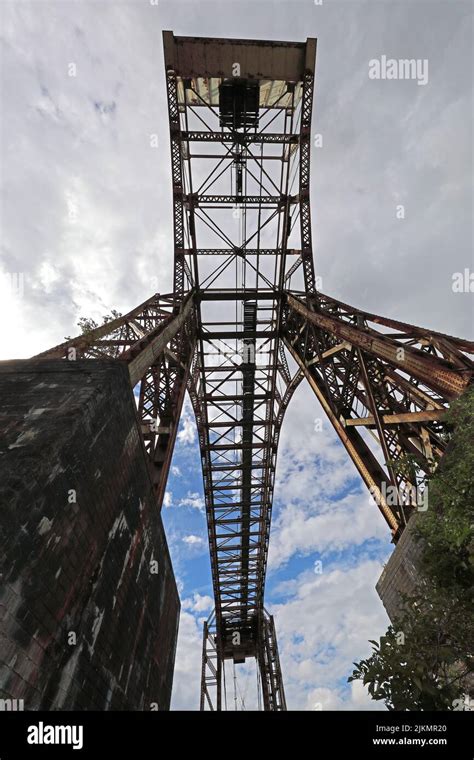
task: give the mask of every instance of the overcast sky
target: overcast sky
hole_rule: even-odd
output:
[[[308,0],[194,2],[135,0],[1,1],[1,170],[0,359],[28,357],[74,333],[79,316],[99,318],[114,308],[124,313],[155,291],[170,291],[173,260],[170,163],[161,31],[168,28],[181,35],[301,40],[318,37],[313,133],[322,135],[322,146],[312,150],[312,207],[316,270],[325,291],[356,306],[455,335],[473,337],[472,292],[453,293],[453,273],[472,270],[472,4],[468,2],[323,0],[322,6]],[[327,423],[318,433],[313,420],[321,414],[309,390],[302,386],[291,403],[282,433],[268,583],[268,604],[275,613],[289,707],[347,709],[370,706],[363,691],[345,684],[353,660],[369,653],[368,639],[382,635],[388,621],[373,588],[391,548],[385,525]],[[191,412],[187,409],[176,451],[164,514],[183,603],[173,707],[195,708],[198,703],[201,623],[212,605],[198,450]],[[428,60],[428,82],[369,79],[369,60],[387,58]],[[314,573],[315,561],[323,560],[323,574]],[[158,135],[158,148],[149,146],[152,134]],[[406,218],[396,218],[401,204]]]

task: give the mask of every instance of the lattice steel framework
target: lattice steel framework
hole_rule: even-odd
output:
[[[157,499],[160,507],[163,499],[196,339],[196,324],[194,303],[190,295],[177,304],[174,294],[164,295],[156,294],[127,314],[108,321],[103,325],[40,354],[36,358],[64,358],[68,360],[109,358],[127,363],[131,385],[138,397],[138,412],[145,447],[150,464],[150,471]]]
[[[255,656],[261,671],[264,708],[285,709],[285,700],[273,622],[264,612],[264,592],[278,439],[285,409],[303,373],[291,373],[279,333],[282,303],[280,292],[301,267],[304,293],[315,294],[309,200],[310,133],[316,42],[285,43],[179,38],[165,32],[164,42],[172,153],[173,194],[175,210],[176,289],[183,287],[183,272],[195,294],[198,313],[198,342],[189,387],[199,431],[215,602],[214,634],[207,627],[211,681],[217,693],[213,701],[209,693],[209,680],[203,680],[202,707],[221,704],[220,664],[216,668],[215,659],[239,662]]]
[[[37,357],[110,358],[127,362],[159,506],[163,498],[186,386],[195,412],[202,464],[215,610],[203,631],[201,709],[222,709],[224,662],[255,658],[260,672],[264,710],[285,710],[286,704],[273,619],[263,605],[277,450],[283,416],[296,387],[305,376],[397,540],[416,505],[419,481],[436,466],[449,438],[442,417],[449,403],[465,389],[472,379],[473,343],[358,310],[316,291],[313,263],[310,209],[310,147],[316,40],[299,43],[176,37],[170,32],[163,32],[171,151],[175,264],[173,294],[154,296],[133,311]],[[387,498],[388,484],[397,495],[395,503]]]
[[[433,469],[449,441],[442,417],[449,402],[461,394],[471,380],[473,343],[359,310],[321,294],[316,297],[303,298],[287,293],[284,298],[281,338],[309,382],[364,481],[370,489],[396,540],[414,509],[420,506],[420,483]],[[363,436],[362,431],[369,431],[370,436]]]

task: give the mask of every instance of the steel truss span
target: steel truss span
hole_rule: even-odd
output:
[[[155,295],[129,313],[36,357],[106,358],[127,363],[159,509],[162,503],[186,387],[192,400],[198,431],[205,496],[215,610],[203,629],[201,709],[221,710],[225,702],[225,662],[241,663],[256,658],[264,710],[287,709],[273,617],[265,610],[264,596],[278,441],[285,411],[298,384],[306,378],[366,485],[396,542],[417,506],[419,482],[437,465],[450,437],[443,418],[447,407],[472,381],[474,344],[348,306],[316,290],[310,218],[310,149],[316,39],[303,43],[175,37],[172,32],[163,33],[170,138],[174,242],[174,291],[169,295]]]
[[[316,42],[287,43],[180,38],[164,32],[164,48],[170,122],[175,230],[175,289],[194,290],[198,323],[197,348],[188,385],[199,432],[215,603],[214,633],[205,633],[211,655],[203,648],[204,663],[213,672],[214,650],[218,660],[215,679],[203,681],[201,708],[221,705],[221,660],[243,661],[254,656],[260,668],[264,709],[283,710],[286,706],[274,627],[264,610],[264,593],[278,441],[285,409],[303,374],[299,368],[291,372],[279,331],[282,315],[281,291],[293,280],[308,295],[315,293],[309,203],[309,150]]]

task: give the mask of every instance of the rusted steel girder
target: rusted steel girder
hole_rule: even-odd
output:
[[[474,343],[355,309],[322,294],[306,299],[287,293],[285,297],[282,325],[282,336],[287,347],[305,375],[364,481],[371,491],[396,540],[413,510],[417,507],[417,488],[424,474],[430,473],[445,449],[448,437],[442,417],[452,399],[457,397],[472,381],[474,365],[469,355],[474,353]],[[364,428],[370,431],[381,448],[381,459],[375,455],[361,435]],[[393,485],[398,495],[395,504],[387,503],[387,485]],[[392,331],[379,332],[377,324]]]
[[[68,358],[72,360],[76,358],[96,358],[102,356],[117,358],[146,335],[149,330],[155,328],[171,316],[171,311],[173,303],[173,295],[162,295],[156,294],[126,314],[110,320],[99,326],[36,355],[34,358]]]
[[[174,295],[155,295],[127,314],[116,318],[75,338],[69,340],[36,356],[38,360],[57,358],[66,360],[111,358],[126,364],[129,372],[131,389],[139,386],[137,410],[141,424],[141,431],[148,458],[157,504],[161,507],[165,490],[196,339],[195,309],[192,292],[177,302]]]
[[[216,633],[215,618],[214,612],[210,619],[203,624],[203,639],[201,669],[201,685],[200,710],[220,711],[222,708],[222,679],[223,661],[222,656],[219,650],[219,640]]]
[[[291,344],[287,343],[288,350],[300,368],[330,421],[363,480],[370,491],[378,495],[378,506],[393,535],[397,532],[400,524],[399,517],[389,505],[383,494],[383,484],[387,479],[385,474],[372,451],[355,429],[347,429],[333,410],[330,395],[327,391],[321,377],[316,373],[308,368],[298,351]]]
[[[193,302],[190,293],[182,302],[177,314],[169,317],[166,322],[162,323],[122,354],[121,359],[127,361],[132,387],[143,377],[145,373],[163,353],[165,349],[176,337],[179,331],[183,329],[193,310]]]
[[[273,616],[264,609],[259,613],[258,620],[253,627],[253,631],[256,641],[256,661],[260,676],[263,706],[264,711],[281,712],[287,709],[286,701]],[[215,610],[204,624],[201,667],[201,687],[200,710],[218,711],[222,709],[225,680],[225,653],[222,649],[222,639],[217,632]],[[245,646],[237,646],[237,650],[241,649],[242,662],[245,657]]]
[[[288,294],[288,304],[291,309],[298,313],[305,319],[325,331],[358,348],[386,361],[437,391],[449,399],[454,399],[464,391],[472,378],[473,363],[466,357],[459,359],[455,364],[441,356],[434,356],[381,333],[377,334],[357,327],[324,311],[312,311],[298,298]],[[436,339],[428,330],[422,331],[416,327],[413,331],[406,333],[406,338],[418,339],[422,336],[436,347]],[[474,352],[474,343],[454,339],[460,344],[464,345],[469,352]],[[442,335],[444,341],[449,344],[450,338]],[[439,352],[444,353],[442,345]],[[411,326],[404,325],[409,331]],[[451,352],[457,347],[452,345]],[[357,310],[358,315],[364,314]],[[370,315],[365,318],[370,321]],[[383,324],[389,324],[388,319]]]
[[[316,47],[314,38],[301,43],[178,37],[164,31],[164,54],[167,77],[174,206],[176,291],[181,292],[183,271],[192,272],[199,324],[196,356],[188,384],[199,433],[216,614],[215,633],[222,658],[259,657],[266,571],[278,439],[284,412],[303,373],[291,374],[279,336],[282,289],[295,260],[294,275],[308,294],[315,294],[309,199],[311,120]],[[265,709],[281,709],[285,699],[267,699]],[[231,644],[235,633],[242,638],[238,648]],[[296,242],[288,245],[292,231]],[[271,246],[263,241],[272,236]],[[231,213],[239,223],[233,226]]]
[[[287,708],[276,637],[274,619],[265,609],[261,615],[259,638],[258,660],[262,683],[263,704],[265,711],[285,711]]]

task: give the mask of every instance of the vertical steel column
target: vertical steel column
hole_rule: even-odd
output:
[[[223,663],[216,629],[214,613],[208,621],[204,622],[203,631],[202,661],[201,672],[201,687],[200,710],[204,712],[207,708],[212,711],[220,711],[222,708],[222,685]]]
[[[257,658],[261,676],[264,711],[286,711],[286,700],[285,696],[275,628],[273,616],[269,615],[265,609],[260,616],[259,626],[258,651]]]
[[[311,125],[313,98],[314,72],[316,45],[316,40],[308,40],[306,51],[305,72],[303,82],[303,88],[300,137],[300,170],[299,183],[301,246],[301,253],[304,275],[305,290],[307,294],[313,294],[316,289],[315,285],[310,208],[310,161]]]

